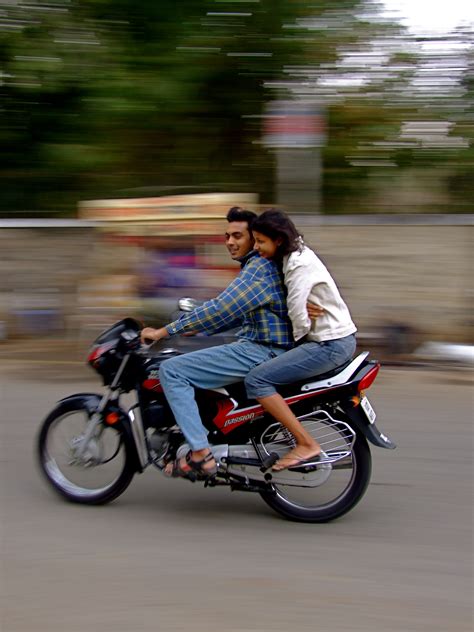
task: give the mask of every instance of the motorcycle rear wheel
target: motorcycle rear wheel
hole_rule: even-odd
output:
[[[92,440],[89,448],[90,464],[74,462],[74,446],[84,431],[91,414],[79,401],[67,401],[59,404],[48,416],[43,423],[38,439],[37,449],[40,468],[44,475],[55,491],[68,500],[76,503],[94,505],[109,503],[123,493],[130,483],[135,473],[128,445],[121,437],[120,430],[113,427],[101,428],[102,434]]]
[[[365,437],[358,434],[352,450],[351,463],[349,469],[351,473],[343,489],[335,497],[318,501],[317,495],[331,482],[334,472],[330,476],[327,482],[316,488],[298,488],[282,485],[273,485],[273,491],[260,492],[261,497],[271,508],[284,517],[294,521],[313,523],[321,523],[330,521],[340,517],[352,509],[362,498],[369,484],[371,473],[371,453]],[[316,494],[316,502],[310,499]],[[301,500],[301,496],[309,498]]]

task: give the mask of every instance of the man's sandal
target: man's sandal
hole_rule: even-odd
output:
[[[174,478],[183,477],[192,480],[203,480],[215,476],[218,470],[216,462],[213,467],[203,468],[204,464],[209,463],[215,460],[212,452],[209,452],[201,461],[195,461],[191,458],[192,452],[190,449],[185,456],[186,465],[188,468],[183,467],[180,463],[181,458],[174,461],[170,476]]]

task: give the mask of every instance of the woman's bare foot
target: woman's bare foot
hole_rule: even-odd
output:
[[[274,471],[281,471],[288,468],[297,466],[297,465],[310,459],[318,457],[321,453],[321,449],[320,445],[316,443],[315,445],[310,446],[302,445],[298,445],[278,460],[271,469]]]

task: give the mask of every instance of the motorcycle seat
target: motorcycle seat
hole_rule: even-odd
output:
[[[315,374],[305,379],[296,381],[286,385],[282,386],[277,389],[280,394],[284,396],[300,391],[303,385],[316,379],[319,381],[328,379],[337,375],[345,369],[352,362],[353,358],[352,358],[341,365],[330,371],[323,373],[319,374]]]
[[[338,374],[346,368],[352,361],[352,358],[345,363],[328,372],[321,374],[315,374],[307,378],[284,385],[277,388],[278,393],[285,397],[298,393],[303,385],[308,383],[316,378],[318,381],[328,379]],[[234,399],[239,402],[246,401],[246,405],[253,405],[257,403],[256,400],[251,399],[247,400],[245,386],[243,381],[228,385],[223,389]]]

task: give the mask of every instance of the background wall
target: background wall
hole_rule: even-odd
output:
[[[473,342],[472,281],[473,226],[471,216],[404,217],[358,217],[318,218],[302,216],[294,218],[307,243],[317,251],[336,279],[363,337],[369,340],[389,331],[403,331],[403,327],[416,334],[416,342],[427,340]],[[73,336],[94,322],[100,327],[115,317],[143,311],[135,290],[143,253],[140,247],[105,240],[97,227],[71,227],[15,228],[0,228],[0,306],[1,338],[56,333]],[[214,244],[211,254],[219,265],[230,265],[224,245]]]

